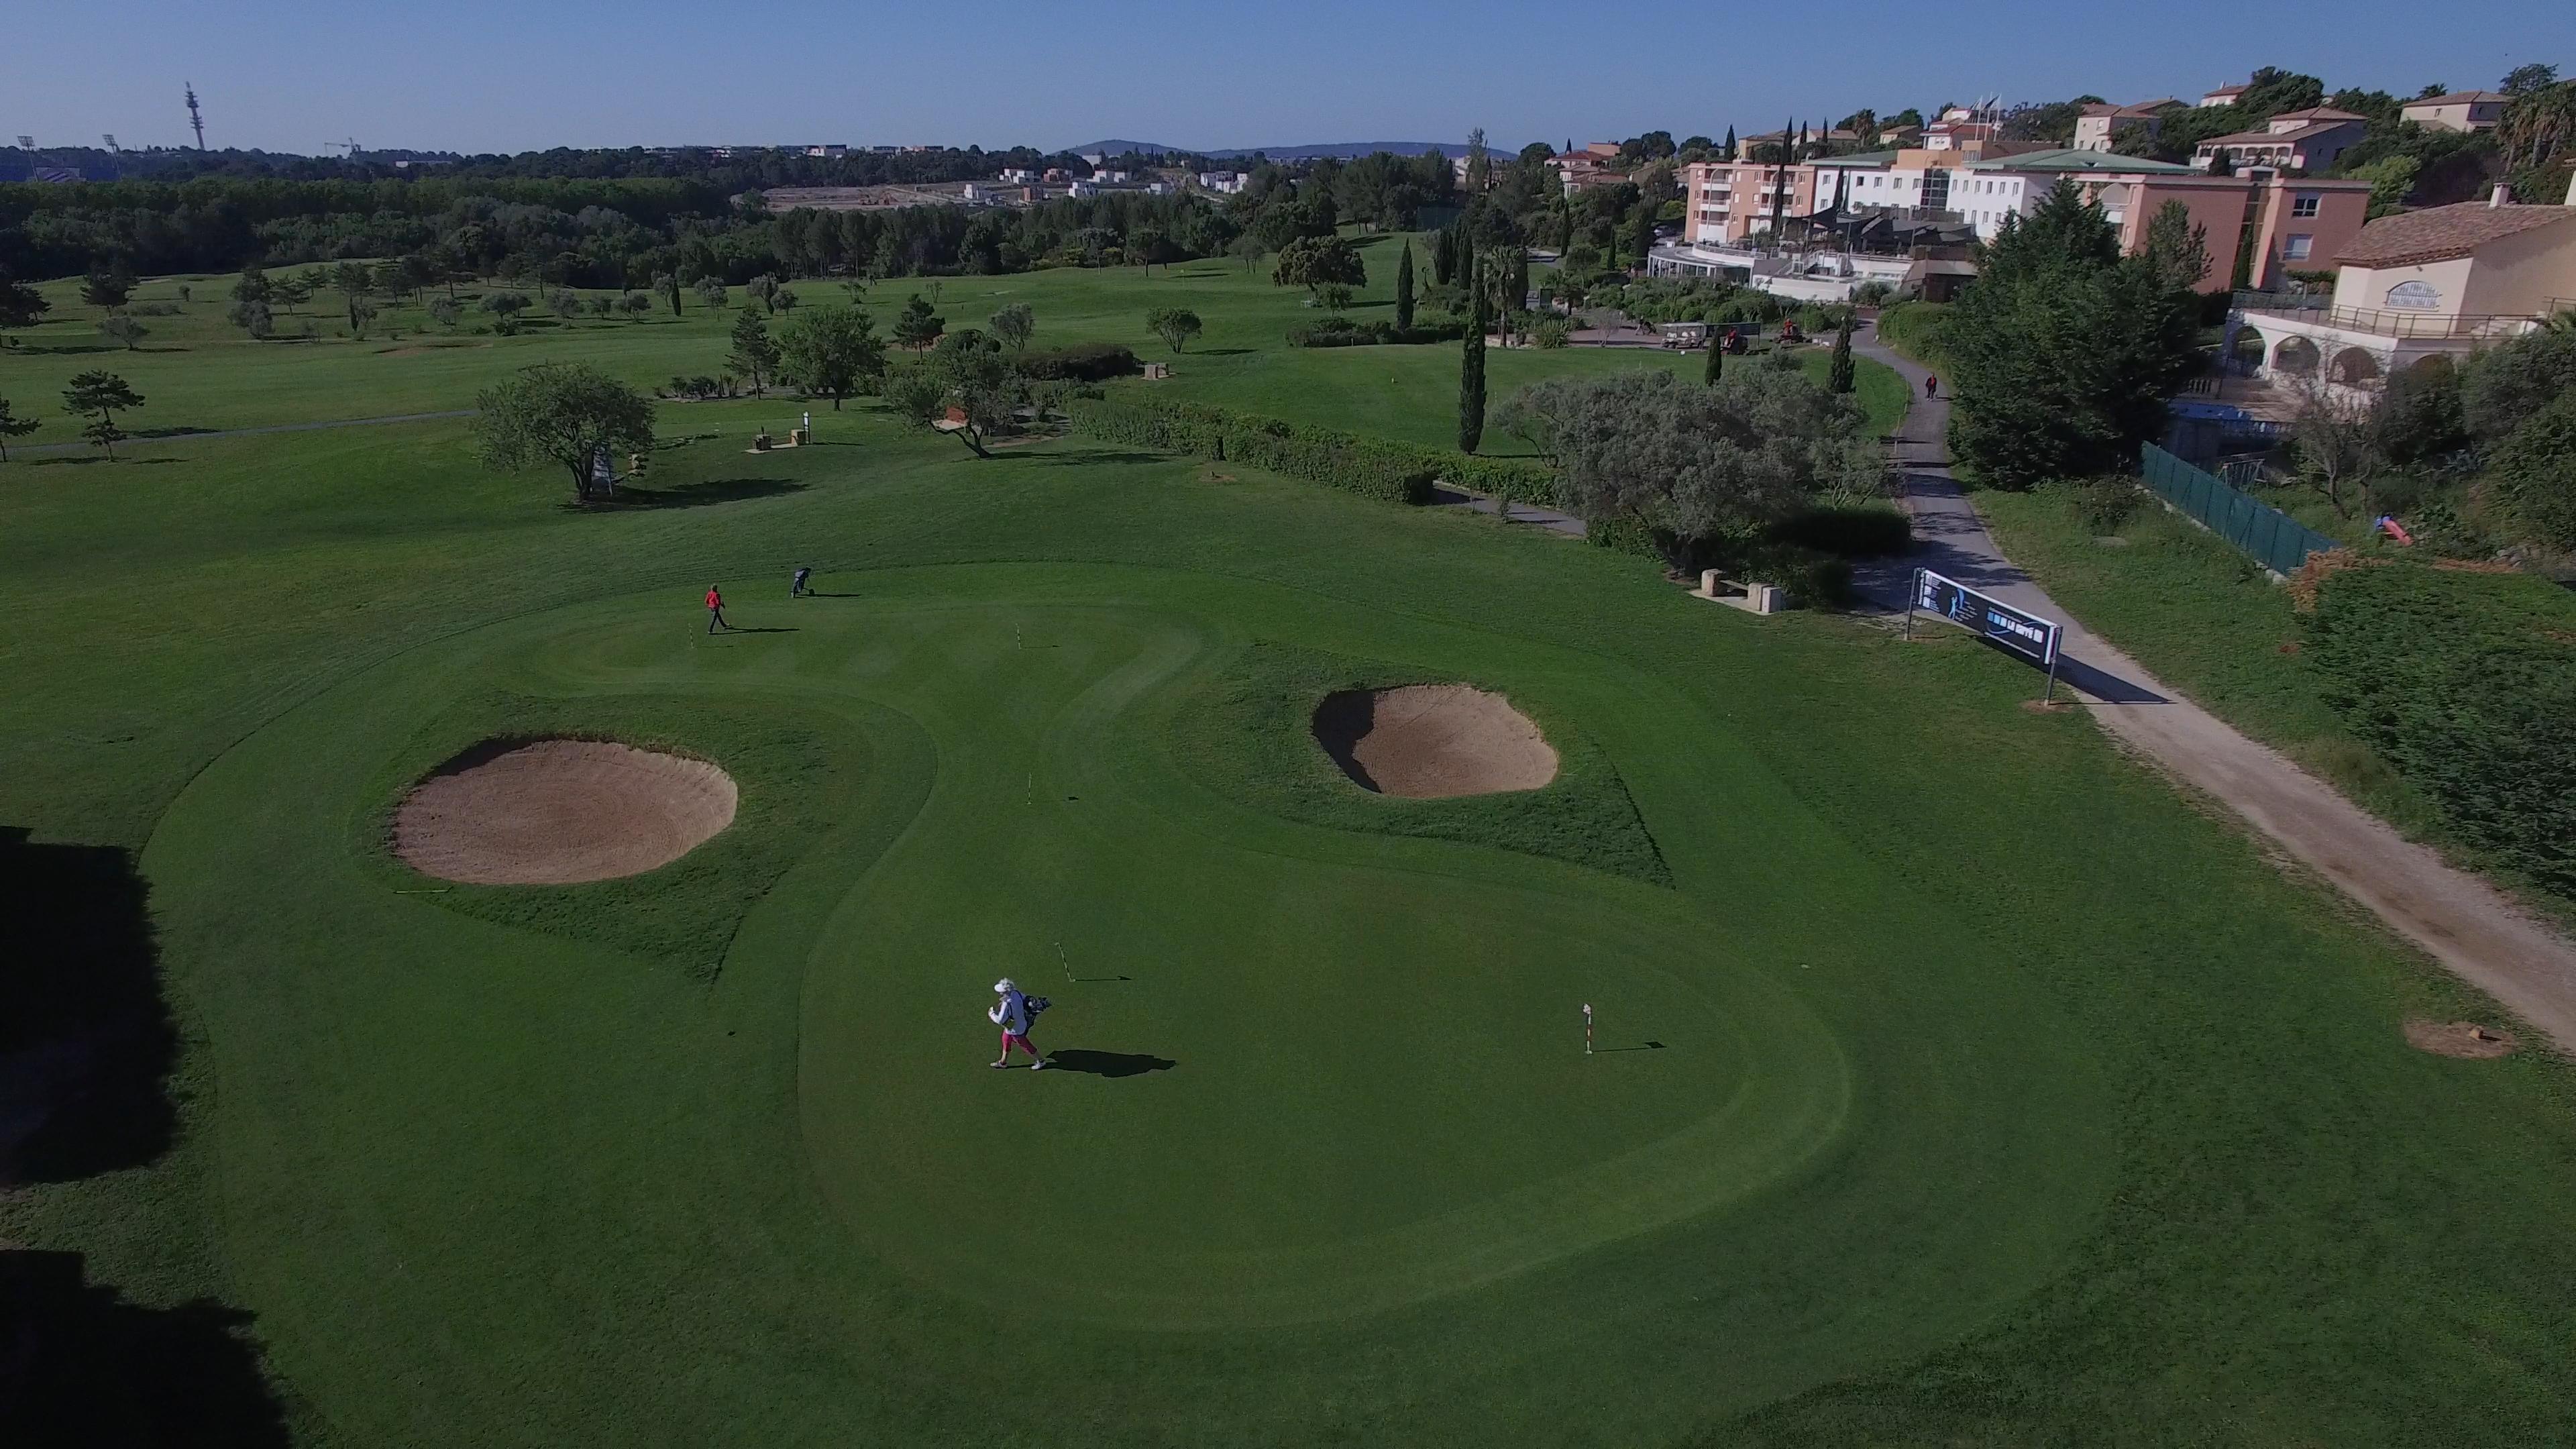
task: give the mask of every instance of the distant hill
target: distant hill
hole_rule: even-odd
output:
[[[1455,158],[1466,155],[1465,144],[1418,141],[1389,141],[1204,149],[1175,146],[1169,144],[1113,139],[1065,148],[1070,154],[1123,154],[1129,151],[1145,154],[1199,155],[1214,159],[1238,159],[1260,154],[1276,161],[1294,161],[1326,158],[1347,159],[1384,151],[1412,157],[1433,150]],[[1519,148],[1488,145],[1494,155],[1507,158],[1516,154]]]

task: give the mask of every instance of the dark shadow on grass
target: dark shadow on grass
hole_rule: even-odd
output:
[[[1109,1052],[1081,1049],[1068,1049],[1054,1052],[1047,1059],[1048,1068],[1110,1078],[1123,1078],[1169,1070],[1177,1066],[1177,1061],[1147,1054]]]
[[[1200,353],[1186,355],[1192,357],[1223,357],[1250,354],[1255,349],[1245,348],[1216,348],[1214,349],[1203,349]]]
[[[179,1040],[164,994],[146,887],[126,850],[119,847],[33,843],[25,827],[0,827],[0,917],[9,945],[0,951],[0,1183],[68,1181],[146,1165],[164,1155],[173,1140],[176,1115],[167,1087]]]
[[[1050,466],[1089,466],[1113,464],[1138,464],[1170,461],[1170,456],[1136,450],[1097,450],[1029,455],[1041,460]]]
[[[1599,1049],[1599,1054],[1607,1054],[1615,1052],[1623,1052],[1653,1050],[1658,1051],[1666,1049],[1666,1045],[1658,1041],[1647,1041],[1640,1044],[1603,1048]]]
[[[560,506],[569,511],[600,511],[691,508],[762,499],[806,491],[811,485],[782,478],[755,477],[747,478],[714,479],[662,488],[622,485],[615,499],[589,503],[566,500]]]
[[[177,458],[163,457],[134,457],[126,456],[112,457],[93,454],[78,456],[65,456],[28,460],[31,466],[81,466],[95,464],[114,464],[138,466],[153,466],[185,461]]]
[[[157,439],[188,436],[212,432],[217,430],[196,426],[175,426],[155,428],[137,428],[128,435],[137,439]]]
[[[748,635],[779,634],[801,631],[794,626],[772,626],[752,627],[732,626],[715,632],[719,634]]]
[[[254,1315],[205,1297],[163,1309],[130,1302],[113,1286],[88,1283],[79,1253],[0,1250],[0,1420],[14,1449],[120,1449],[183,1444],[258,1449],[292,1443],[286,1413],[268,1385],[259,1348],[248,1331]]]

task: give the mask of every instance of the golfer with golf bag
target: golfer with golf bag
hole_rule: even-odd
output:
[[[1030,1040],[1029,1033],[1037,1016],[1051,1004],[1047,998],[1027,996],[1011,979],[1005,977],[995,984],[998,1001],[988,1012],[988,1018],[1001,1029],[1001,1056],[989,1065],[995,1068],[1010,1066],[1010,1052],[1015,1045],[1027,1051],[1033,1059],[1032,1070],[1042,1069],[1045,1064],[1044,1058]]]

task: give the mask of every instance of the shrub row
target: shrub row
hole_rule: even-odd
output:
[[[1946,363],[1939,332],[1949,310],[1948,304],[1909,300],[1886,306],[1877,318],[1877,336],[1891,349],[1912,360],[1937,369]]]
[[[1175,402],[1121,403],[1098,415],[1098,424],[1085,424],[1078,409],[1076,428],[1107,439],[1247,463],[1376,496],[1391,497],[1378,481],[1361,488],[1311,470],[1315,459],[1330,459],[1380,475],[1420,476],[1425,480],[1418,494],[1407,490],[1400,501],[1428,502],[1432,480],[1475,493],[1542,507],[1556,506],[1555,474],[1546,465],[1527,459],[1493,459],[1304,425],[1202,405]],[[1267,459],[1285,456],[1283,446],[1309,462],[1287,467]],[[1117,419],[1119,412],[1146,414],[1143,419]]]
[[[1436,470],[1419,456],[1425,451],[1337,432],[1190,404],[1135,405],[1106,401],[1074,403],[1070,412],[1075,430],[1105,440],[1241,463],[1388,501],[1417,504],[1429,502]]]
[[[2536,576],[2384,565],[2348,569],[2322,578],[2308,623],[2310,659],[2324,672],[2328,701],[2405,776],[2429,794],[2464,837],[2553,890],[2576,895],[2576,599]]]
[[[1420,319],[1412,328],[1400,329],[1387,319],[1361,321],[1338,315],[1290,326],[1285,336],[1289,346],[1315,348],[1391,344],[1415,344],[1463,340],[1468,323],[1453,319]]]
[[[1036,380],[1067,380],[1095,382],[1142,373],[1142,366],[1130,348],[1118,344],[1091,343],[1050,350],[1023,353],[1016,360],[1016,366],[1023,376]]]

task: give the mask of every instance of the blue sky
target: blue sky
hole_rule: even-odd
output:
[[[1991,92],[2014,99],[2188,97],[2268,63],[2405,94],[2428,82],[2491,87],[2510,65],[2541,59],[2576,75],[2576,5],[2562,0],[2285,0],[2263,5],[2182,0],[2142,7],[2069,3],[1603,6],[1522,3],[1166,2],[714,5],[698,0],[468,0],[440,5],[254,0],[209,5],[117,0],[27,0],[0,33],[0,133],[55,144],[184,143],[183,82],[193,80],[207,109],[209,142],[318,153],[326,141],[473,151],[684,142],[1023,143],[1055,148],[1111,136],[1207,147],[1371,140],[1457,140],[1480,124],[1499,142],[1616,139],[1654,128],[1714,135],[1873,106],[1883,113]]]

